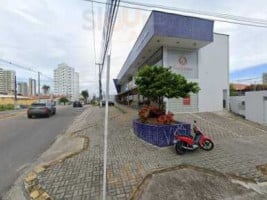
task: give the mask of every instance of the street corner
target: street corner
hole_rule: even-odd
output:
[[[74,156],[80,153],[84,150],[88,148],[89,144],[89,140],[90,139],[85,136],[77,136],[73,137],[68,137],[67,139],[68,141],[66,145],[66,138],[62,139],[63,138],[59,139],[59,141],[54,143],[51,148],[40,157],[39,160],[40,163],[29,173],[27,175],[24,180],[24,185],[26,192],[28,196],[29,197],[34,200],[50,200],[52,199],[48,193],[40,186],[38,176],[45,172],[48,168],[56,164],[61,163],[65,160]],[[72,142],[70,142],[74,140],[76,141]],[[65,148],[60,148],[63,147]]]
[[[63,135],[59,137],[58,137],[56,141],[53,144],[47,151],[43,153],[39,159],[39,161],[41,165],[35,169],[38,171],[43,171],[48,167],[56,163],[62,162],[67,159],[76,155],[88,148],[89,144],[89,139],[87,136],[81,135],[72,136],[68,135]]]
[[[267,198],[267,193],[262,190],[260,186],[255,183],[254,181],[221,173],[220,172],[189,165],[179,165],[179,166],[155,171],[147,175],[130,198],[132,200],[157,200],[169,198],[172,199],[187,200],[189,196],[193,199],[233,199],[238,198],[236,199],[252,200],[250,199],[259,200],[263,200]]]
[[[27,175],[24,179],[24,185],[26,192],[28,196],[31,200],[52,200],[52,199],[48,193],[42,188],[39,186],[38,175],[46,170],[46,167],[44,166],[37,166],[29,173]]]

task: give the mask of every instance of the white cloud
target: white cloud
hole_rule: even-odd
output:
[[[15,14],[20,15],[18,16],[25,18],[23,19],[27,20],[32,23],[41,25],[43,23],[35,17],[28,13],[22,10],[10,9],[5,9],[8,11]]]
[[[90,93],[94,93],[98,94],[98,70],[95,65],[92,29],[91,6],[91,2],[72,0],[38,0],[30,0],[26,1],[22,0],[0,0],[0,57],[20,64],[26,66],[32,67],[50,76],[53,76],[53,71],[59,63],[64,62],[73,67],[80,73],[81,89],[88,89]],[[267,38],[265,37],[267,29],[255,28],[225,23],[215,22],[215,32],[225,33],[230,35],[230,69],[231,71],[262,63],[266,63],[267,57]],[[118,17],[113,36],[112,44],[111,67],[111,79],[116,77],[143,27],[150,12],[120,8]],[[221,0],[215,1],[208,1],[190,0],[186,1],[160,0],[146,0],[147,3],[159,4],[173,7],[223,13],[242,16],[266,19],[267,15],[267,4],[262,0],[254,1],[253,4],[249,0],[239,1]],[[105,5],[98,4],[94,3],[96,38],[96,47],[97,55],[99,55],[101,45],[103,21],[105,12]],[[18,70],[19,74],[24,78],[35,75],[23,70]],[[112,80],[110,83],[111,92],[116,92]],[[143,0],[134,0],[137,2],[143,2]],[[103,80],[105,83],[105,75],[103,75]]]

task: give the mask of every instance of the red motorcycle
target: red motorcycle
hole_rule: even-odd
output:
[[[210,138],[205,135],[204,134],[204,133],[200,131],[196,124],[196,121],[194,121],[193,127],[193,131],[195,134],[195,136],[194,137],[190,135],[182,135],[175,133],[174,134],[175,139],[174,141],[176,153],[181,155],[185,153],[188,149],[189,150],[191,151],[196,149],[199,147],[204,150],[207,151],[209,151],[213,149],[214,148],[214,144]]]

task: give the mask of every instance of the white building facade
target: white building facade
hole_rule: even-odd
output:
[[[230,109],[232,112],[242,116],[246,119],[263,125],[267,126],[267,90],[262,90],[264,91],[253,91],[245,92],[245,96],[231,96],[230,99]]]
[[[55,95],[64,95],[72,101],[78,100],[80,95],[79,94],[79,74],[76,72],[75,72],[74,68],[70,67],[64,63],[63,64],[59,64],[57,69],[54,70],[54,90]]]
[[[36,94],[36,80],[31,78],[29,78],[29,84],[28,91],[28,95],[33,96],[37,95]]]
[[[170,67],[173,72],[183,75],[189,81],[197,82],[201,89],[198,94],[191,94],[189,98],[169,99],[165,99],[166,109],[174,113],[183,112],[198,112],[219,111],[228,108],[229,84],[229,35],[213,33],[213,21],[209,20],[154,11],[153,10],[148,20],[123,66],[115,82],[118,93],[118,99],[123,101],[140,102],[144,99],[135,89],[134,79],[139,69],[146,65],[157,65],[166,67]]]
[[[24,96],[28,96],[28,84],[25,82],[21,82],[17,84],[19,85],[18,86],[17,93],[23,95]]]
[[[252,91],[250,92],[246,92],[245,95],[245,118],[251,121],[253,121],[264,125],[267,126],[267,91]]]
[[[13,94],[15,90],[15,80],[16,72],[11,70],[5,70],[1,68],[0,69],[0,93],[5,94]]]
[[[267,84],[267,73],[263,73],[262,76],[262,82],[263,84]]]

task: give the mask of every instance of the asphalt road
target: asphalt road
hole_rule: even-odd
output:
[[[48,149],[55,139],[57,135],[63,133],[72,122],[74,118],[84,110],[84,108],[73,108],[70,106],[58,106],[56,115],[49,118],[42,118],[28,119],[26,116],[26,112],[22,115],[10,118],[4,119],[0,119],[0,199],[3,194],[8,191],[8,190],[19,176],[28,167],[39,157],[41,153]]]

